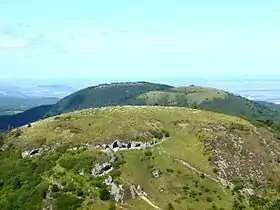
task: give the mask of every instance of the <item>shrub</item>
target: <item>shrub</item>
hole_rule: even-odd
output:
[[[118,159],[112,164],[113,168],[118,169],[127,162],[123,159]]]
[[[280,192],[280,185],[276,186],[276,190],[279,194]]]
[[[212,198],[208,197],[206,197],[206,201],[208,202],[212,202]]]
[[[66,186],[67,182],[67,181],[64,180],[64,182],[63,180],[61,184],[64,186]]]
[[[156,138],[158,139],[162,139],[163,138],[163,134],[162,131],[153,130],[149,132],[151,133],[151,135]]]
[[[110,176],[111,175],[113,179],[115,179],[121,176],[121,171],[117,170],[114,170],[110,172]]]
[[[169,173],[173,173],[175,171],[171,168],[167,168],[166,171]]]
[[[168,210],[175,210],[174,205],[173,207],[172,203],[168,203],[165,209]]]
[[[162,134],[163,133],[165,137],[170,137],[170,133],[166,130],[162,130]]]
[[[54,198],[54,209],[65,210],[75,210],[79,208],[81,206],[82,200],[72,195],[64,193],[58,193]]]
[[[81,189],[77,189],[76,193],[78,197],[83,197],[84,193]]]
[[[106,187],[107,186],[101,186],[103,187],[99,189],[99,198],[104,201],[111,199],[110,198],[110,193]]]
[[[219,170],[216,168],[214,168],[213,171],[214,173],[218,174]]]
[[[240,210],[245,209],[245,206],[241,204],[236,200],[235,199],[233,205],[232,210]]]
[[[116,210],[116,205],[113,203],[111,203],[108,210]]]
[[[152,156],[152,152],[149,150],[147,151],[145,151],[144,155],[148,157]]]
[[[280,199],[279,199],[275,201],[266,209],[271,210],[279,210],[280,208]]]
[[[58,185],[54,184],[52,187],[52,192],[58,192],[59,190],[59,189]]]
[[[21,129],[16,129],[14,132],[14,137],[18,137],[21,136],[22,132],[23,133]]]
[[[183,189],[185,192],[189,190],[190,188],[190,187],[186,185],[186,186],[183,187]]]
[[[4,137],[0,132],[0,147],[3,145],[4,141]]]

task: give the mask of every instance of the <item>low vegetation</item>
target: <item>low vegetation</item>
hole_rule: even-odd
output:
[[[2,144],[0,152],[0,209],[39,209],[52,207],[54,209],[120,209],[124,208],[135,209],[154,209],[156,205],[161,209],[262,209],[272,210],[279,208],[279,192],[280,166],[276,159],[280,156],[280,143],[273,132],[253,124],[243,119],[213,112],[180,107],[140,106],[125,106],[82,110],[47,118],[23,127],[14,129],[0,136],[0,146]],[[114,152],[116,158],[108,172],[100,176],[92,176],[92,170],[97,163],[104,163],[110,159],[109,154],[102,152],[102,145],[112,143],[116,140],[127,142],[137,141],[146,142],[154,138],[163,139],[147,149],[127,149]],[[111,189],[103,182],[110,175],[115,183],[122,184],[123,194],[122,202],[116,202],[111,193]],[[139,186],[146,193],[140,197],[136,195],[132,196],[130,186]],[[49,148],[45,151],[34,153],[35,155],[22,158],[22,152],[31,151],[42,148]]]

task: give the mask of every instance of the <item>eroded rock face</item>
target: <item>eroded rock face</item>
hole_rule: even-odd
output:
[[[267,181],[275,169],[277,156],[280,156],[280,145],[273,139],[272,135],[267,133],[263,134],[260,131],[253,127],[250,128],[243,125],[238,125],[237,123],[229,126],[223,125],[207,125],[201,129],[203,131],[203,135],[202,139],[204,143],[205,151],[211,151],[212,156],[209,163],[216,169],[219,176],[227,180],[232,181],[237,178],[241,178],[241,179],[245,186],[251,187],[255,188],[266,184]],[[275,161],[271,161],[271,157],[274,157]]]
[[[22,157],[22,158],[35,156],[36,155],[40,155],[45,152],[52,151],[58,146],[61,144],[57,143],[55,146],[43,145],[42,147],[38,148],[31,149],[24,151],[21,153]]]
[[[43,148],[39,148],[37,149],[29,150],[22,152],[22,158],[24,158],[28,156],[31,157],[35,155],[37,155],[41,154],[44,150]]]
[[[112,169],[112,164],[115,162],[116,158],[116,157],[113,152],[112,154],[109,150],[107,154],[109,155],[109,160],[105,161],[107,162],[100,163],[96,163],[93,169],[92,170],[92,175],[95,176],[99,176],[103,174],[103,173],[107,173],[108,172]]]
[[[104,182],[110,189],[110,191],[109,189],[111,195],[114,199],[116,203],[122,203],[123,201],[124,194],[124,190],[122,186],[123,185],[117,185],[117,184],[113,182],[113,180],[111,176],[108,176],[108,178],[106,178]]]
[[[133,141],[126,143],[119,141],[121,140],[116,140],[111,144],[103,144],[102,147],[103,149],[108,150],[113,150],[115,151],[129,149],[144,149],[148,147],[150,147],[154,145],[163,139],[159,140],[155,138],[153,138],[153,139],[147,142]]]

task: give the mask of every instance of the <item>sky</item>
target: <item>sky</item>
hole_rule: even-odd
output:
[[[0,0],[1,4],[0,21],[0,78],[38,78],[59,79],[98,78],[125,79],[134,78],[145,79],[161,77],[167,78],[204,77],[221,77],[265,76],[274,75],[280,77],[280,1],[275,0],[236,0],[232,1],[216,0],[103,0],[50,0],[46,1],[30,0]]]

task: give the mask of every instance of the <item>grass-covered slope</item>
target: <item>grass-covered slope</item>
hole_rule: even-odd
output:
[[[51,109],[50,113],[53,115],[59,113],[69,112],[81,109],[100,107],[108,106],[121,105],[135,104],[137,102],[135,99],[138,95],[152,90],[164,90],[170,88],[171,86],[146,82],[126,82],[122,83],[103,84],[91,87],[86,88],[76,92],[66,97],[61,100]]]
[[[280,122],[280,111],[271,106],[246,99],[246,98],[229,93],[218,89],[205,87],[193,86],[188,86],[186,87],[172,88],[167,90],[161,91],[151,91],[140,95],[137,99],[142,100],[142,104],[157,105],[167,105],[188,107],[192,107],[210,110],[236,116],[255,121],[256,120],[270,120]]]
[[[214,88],[194,86],[185,86],[187,87],[182,86],[182,87],[171,88],[166,90],[160,91],[151,91],[142,94],[137,97],[137,100],[142,101],[142,103],[144,103],[148,105],[153,105],[158,104],[156,105],[183,106],[196,106],[206,101],[214,101],[219,99],[223,100],[227,97],[228,93]]]
[[[174,106],[190,107],[211,110],[240,117],[254,121],[257,120],[265,120],[280,121],[280,111],[264,104],[248,100],[244,98],[218,89],[212,88],[195,86],[177,87],[173,87],[166,85],[149,83],[147,82],[137,82],[133,83],[116,83],[96,86],[87,88],[74,93],[58,102],[50,111],[51,115],[82,109],[108,106],[131,105],[151,105]]]
[[[0,115],[0,132],[1,130],[3,131],[7,130],[10,127],[17,127],[22,126],[35,121],[42,119],[46,113],[48,113],[52,106],[53,105],[43,105],[41,106],[35,107],[25,111],[24,112],[12,115]]]
[[[15,113],[22,112],[27,110],[38,106],[55,104],[59,99],[60,98],[50,97],[17,97],[2,95],[0,95],[0,115],[10,115]]]
[[[3,145],[0,154],[0,209],[40,209],[44,208],[63,209],[165,209],[243,209],[277,209],[280,205],[276,198],[280,196],[279,182],[280,176],[280,144],[273,134],[263,128],[259,128],[240,118],[212,112],[185,108],[173,107],[146,106],[142,107],[124,106],[92,109],[78,111],[65,114],[39,121],[18,129],[12,130],[3,137]],[[93,168],[97,171],[96,163],[107,164],[100,176],[94,176],[91,172]],[[104,148],[114,147],[113,151]],[[141,146],[132,143],[137,141]],[[150,144],[151,140],[156,142]]]

